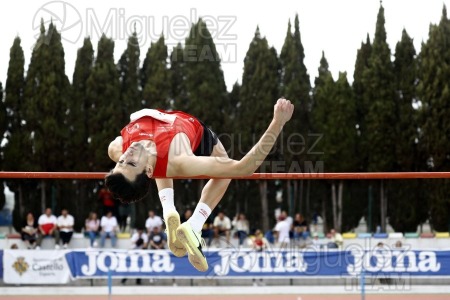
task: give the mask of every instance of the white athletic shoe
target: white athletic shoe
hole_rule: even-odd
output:
[[[198,233],[194,232],[191,226],[187,221],[178,227],[177,232],[177,236],[181,243],[184,245],[188,252],[188,257],[191,264],[198,270],[205,273],[208,269],[208,264],[205,256],[202,250],[202,245],[204,248],[205,242],[201,236],[201,232]]]
[[[176,257],[182,257],[186,255],[187,251],[185,247],[179,240],[177,236],[177,229],[180,225],[180,219],[179,215],[177,211],[171,211],[165,215],[164,214],[164,219],[166,224],[166,228],[167,240],[168,247],[171,251]]]

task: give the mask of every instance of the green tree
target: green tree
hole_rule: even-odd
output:
[[[0,83],[0,133],[2,137],[5,135],[7,128],[7,121],[6,108],[3,99],[3,94],[4,96],[3,90],[3,86],[1,82]],[[5,204],[5,197],[4,192],[0,193],[0,208],[4,209],[3,208]],[[0,158],[0,168],[3,169],[3,160],[4,159]],[[4,180],[0,180],[0,187],[3,188],[4,184]],[[3,152],[3,149],[0,150]]]
[[[201,18],[197,23],[192,25],[189,35],[186,39],[183,57],[186,73],[185,85],[188,96],[188,104],[185,108],[189,113],[196,116],[215,131],[220,133],[222,127],[224,110],[227,106],[227,92],[223,72],[221,68],[221,61],[216,49],[213,39],[205,23]],[[206,106],[213,109],[205,109]]]
[[[140,58],[140,49],[136,31],[134,31],[132,35],[129,37],[126,49],[122,55],[118,63],[118,69],[121,88],[120,91],[120,96],[123,110],[122,123],[125,124],[129,121],[129,115],[141,108],[141,99],[139,71]]]
[[[178,110],[187,111],[188,105],[188,99],[185,80],[186,78],[186,68],[184,60],[184,51],[181,43],[178,43],[176,47],[174,47],[172,52],[170,56],[170,68],[169,72],[171,89],[170,87],[170,96],[174,103],[174,108]]]
[[[33,51],[25,82],[24,97],[24,118],[26,122],[25,128],[29,135],[32,146],[29,150],[31,154],[30,170],[49,171],[67,171],[67,160],[65,156],[67,149],[67,143],[61,142],[67,140],[68,136],[67,119],[68,103],[70,95],[70,84],[65,72],[64,50],[61,41],[61,35],[51,22],[46,33],[43,24],[41,24],[41,32]],[[41,180],[39,184],[41,211],[58,199],[63,198],[60,182]],[[53,154],[57,151],[59,155]]]
[[[290,20],[283,47],[280,54],[281,72],[281,84],[280,93],[286,98],[292,101],[295,107],[293,118],[284,128],[281,142],[283,146],[284,151],[283,155],[289,170],[297,172],[301,171],[308,172],[304,169],[307,164],[312,163],[311,159],[307,157],[311,128],[310,119],[311,97],[310,98],[311,86],[310,79],[304,61],[305,57],[304,50],[301,40],[300,28],[298,15],[295,16],[294,32],[292,32]],[[290,198],[288,202],[290,215],[293,215],[297,202],[299,211],[305,212],[308,222],[310,215],[310,199],[309,195],[310,183],[308,180],[306,192],[304,188],[303,181],[294,181],[286,180],[287,192]],[[296,144],[301,146],[299,147],[292,146]]]
[[[280,79],[280,67],[275,48],[270,48],[266,39],[262,37],[258,28],[257,28],[253,39],[246,54],[244,61],[244,70],[239,98],[240,102],[238,113],[238,117],[236,122],[240,129],[242,136],[239,140],[239,147],[237,155],[242,156],[248,151],[267,127],[268,122],[273,114],[273,108],[274,102],[278,98]],[[261,216],[269,216],[269,209],[267,181],[259,181]],[[266,217],[256,223],[266,231],[269,227],[269,221]],[[267,163],[272,158],[276,158],[280,156],[279,151],[276,146],[274,150],[268,155]],[[261,171],[270,172],[271,164],[264,163],[261,168]]]
[[[448,78],[450,78],[450,51],[448,46],[448,42],[450,38],[450,22],[447,16],[447,11],[444,5],[441,19],[438,25],[431,25],[429,31],[429,37],[426,43],[423,43],[419,59],[419,77],[418,94],[422,105],[421,110],[421,120],[422,122],[420,143],[426,156],[428,168],[433,171],[448,171],[450,168],[450,142],[448,137],[450,136],[450,108],[448,104],[450,101],[450,87]],[[448,231],[450,226],[449,222],[450,218],[450,202],[448,195],[450,192],[450,185],[448,180],[430,180],[426,185],[432,188],[428,194],[428,204],[432,224],[436,231]]]
[[[143,83],[142,81],[143,97],[145,102],[144,106],[149,107],[163,109],[168,109],[171,107],[169,99],[170,95],[170,77],[167,64],[168,58],[167,46],[165,44],[164,36],[161,36],[156,43],[152,43],[147,52],[143,65],[142,73]]]
[[[369,65],[363,74],[363,84],[365,88],[364,98],[364,102],[369,103],[368,112],[365,120],[367,131],[363,137],[366,143],[365,147],[368,151],[368,171],[376,172],[383,171],[395,171],[395,146],[397,138],[394,124],[396,123],[395,106],[396,108],[395,80],[391,58],[391,53],[386,40],[384,9],[381,4],[378,14],[375,34],[371,56],[368,61]],[[386,227],[386,212],[387,208],[386,193],[383,180],[380,183],[380,223],[383,231]]]
[[[110,39],[103,35],[98,42],[97,53],[93,69],[87,81],[86,95],[88,102],[92,104],[89,108],[88,115],[90,132],[88,149],[90,154],[88,162],[90,171],[95,171],[108,170],[113,164],[109,157],[106,155],[108,146],[112,139],[119,135],[120,131],[124,124],[121,122],[122,118],[123,106],[120,100],[120,87],[119,78],[115,64],[113,55],[114,51],[114,42]]]
[[[1,167],[5,170],[12,171],[26,170],[29,152],[24,150],[32,149],[28,146],[29,136],[25,129],[24,122],[24,101],[23,96],[25,80],[24,77],[24,53],[21,44],[21,39],[16,37],[10,50],[10,57],[6,81],[4,103],[7,113],[6,117],[7,127],[7,134],[6,132],[7,143],[3,150],[4,161]],[[7,181],[7,185],[15,194],[15,204],[13,212],[13,224],[15,229],[19,231],[22,221],[23,215],[28,207],[25,204],[24,190],[25,186],[24,181]]]

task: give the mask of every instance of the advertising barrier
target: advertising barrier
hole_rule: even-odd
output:
[[[187,258],[177,258],[166,250],[142,250],[85,249],[72,251],[54,250],[8,250],[0,251],[0,258],[3,254],[3,279],[5,283],[20,284],[65,284],[72,279],[83,278],[107,278],[109,271],[112,277],[167,278],[280,278],[311,277],[359,277],[363,271],[365,276],[396,277],[441,277],[450,276],[450,251],[424,251],[375,249],[370,251],[358,249],[341,251],[337,250],[316,251],[295,249],[275,250],[259,252],[248,250],[228,249],[204,251],[210,267],[207,272],[199,272],[192,267]]]
[[[69,282],[71,278],[71,273],[65,256],[67,251],[57,250],[8,250],[3,251],[3,264],[4,282],[14,284],[64,284]]]

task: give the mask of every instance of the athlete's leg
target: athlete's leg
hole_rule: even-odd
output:
[[[155,179],[159,193],[160,200],[163,208],[163,217],[165,221],[166,225],[167,244],[169,248],[175,256],[180,257],[184,256],[186,253],[186,249],[176,236],[176,231],[180,223],[180,218],[174,204],[174,200],[173,179]]]

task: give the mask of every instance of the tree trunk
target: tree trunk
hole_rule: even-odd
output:
[[[322,197],[322,220],[324,228],[324,233],[328,232],[327,217],[327,212],[326,197]]]
[[[386,200],[384,188],[384,180],[381,180],[380,187],[380,206],[381,224],[381,230],[382,232],[386,232]]]
[[[338,218],[336,231],[340,232],[342,231],[342,220],[343,202],[343,187],[344,185],[343,180],[340,180],[338,188],[338,198],[337,216]]]
[[[304,216],[308,223],[308,224],[311,223],[310,205],[310,185],[311,181],[309,179],[307,182],[305,202],[306,202],[306,207]]]
[[[43,178],[43,180],[41,180],[41,209],[42,213],[44,213],[46,208],[46,182]]]
[[[303,212],[303,197],[304,185],[304,181],[302,180],[300,181],[299,196],[299,206],[298,210],[299,212]]]
[[[332,203],[333,221],[333,226],[336,231],[337,229],[337,205],[336,192],[336,188],[334,180],[331,185],[331,189],[332,197],[331,196]]]
[[[269,220],[268,216],[269,216],[268,208],[267,187],[267,181],[262,179],[259,183],[260,198],[261,202],[261,206],[262,226],[263,232],[269,230]]]

